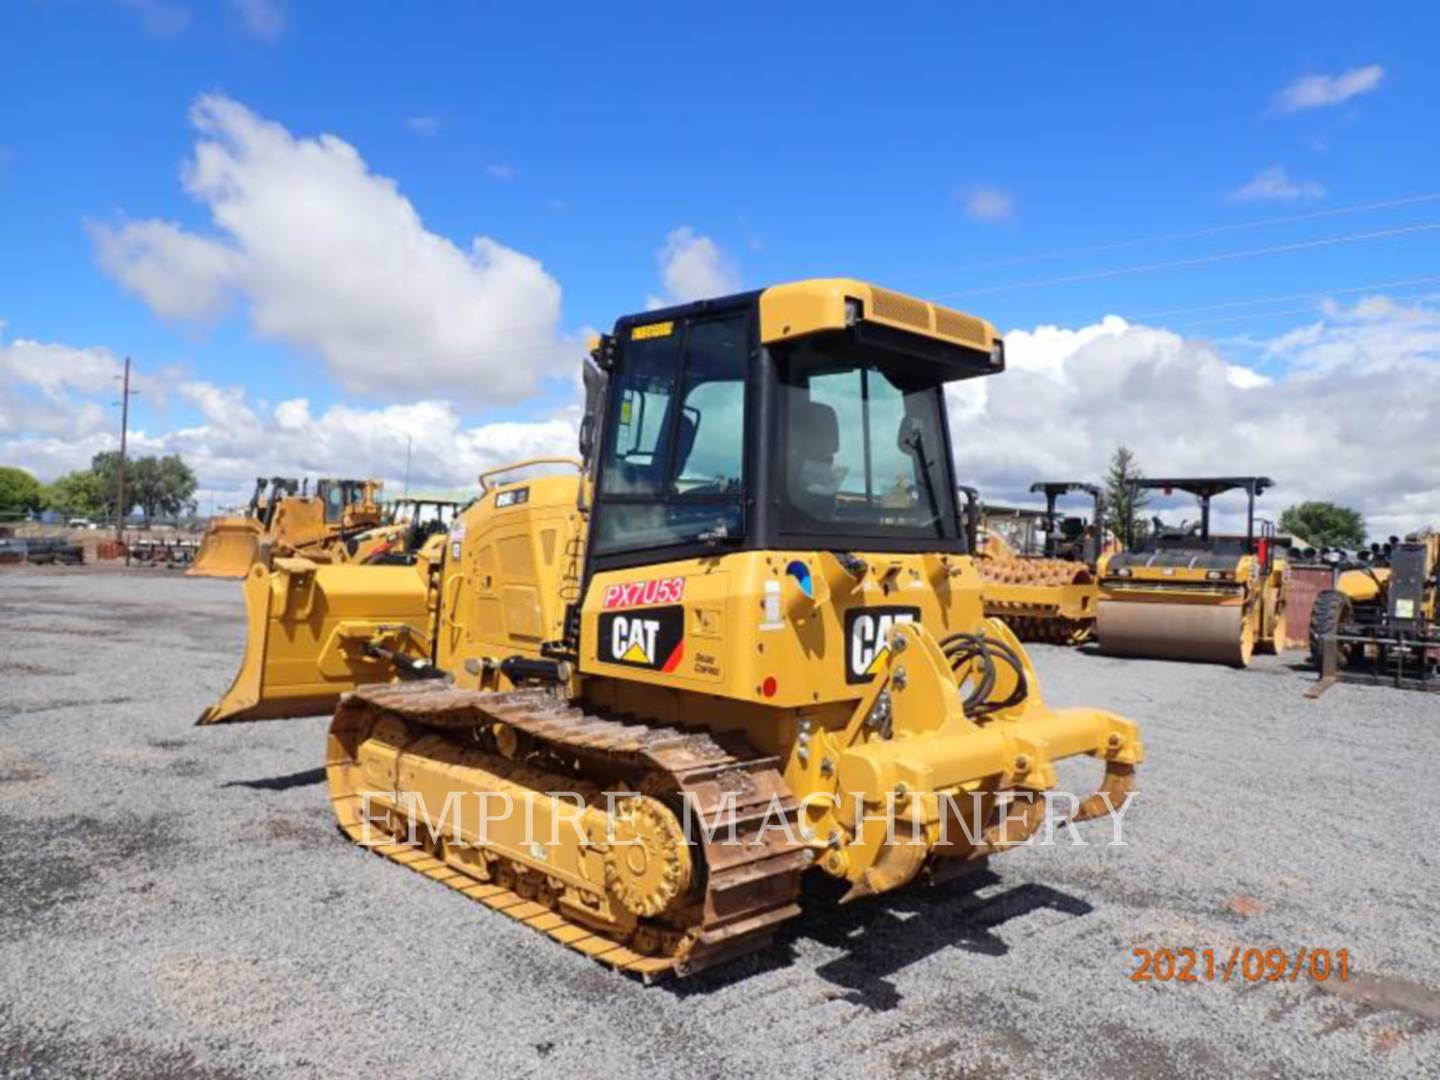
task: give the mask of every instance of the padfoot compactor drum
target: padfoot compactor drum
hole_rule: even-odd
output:
[[[986,618],[956,488],[944,393],[950,382],[1002,372],[1003,343],[986,321],[855,280],[812,280],[623,318],[592,348],[579,462],[482,486],[482,493],[414,566],[321,565],[300,557],[252,568],[245,586],[250,635],[241,674],[201,723],[334,712],[325,766],[343,832],[379,853],[595,959],[642,976],[691,972],[767,945],[777,926],[796,915],[801,873],[823,873],[847,883],[853,900],[959,870],[1022,843],[1047,824],[1120,812],[1144,753],[1136,725],[1108,711],[1048,705],[1024,648],[1000,621]],[[1085,799],[1049,799],[1058,761],[1090,757],[1099,787]]]
[[[1275,546],[1273,525],[1262,521],[1257,536],[1254,500],[1274,483],[1266,477],[1218,478],[1150,479],[1135,482],[1136,488],[1186,492],[1196,497],[1202,511],[1199,523],[1169,529],[1157,520],[1145,542],[1108,560],[1101,580],[1097,632],[1100,651],[1113,655],[1201,661],[1247,667],[1254,651],[1276,652],[1284,648],[1286,562]],[[1211,530],[1211,500],[1232,489],[1247,492],[1246,533],[1242,536],[1214,535]]]
[[[1046,510],[1032,512],[1043,529],[1044,541],[1038,553],[1017,552],[996,527],[987,527],[979,551],[986,614],[1003,619],[1021,640],[1076,646],[1088,640],[1093,633],[1098,599],[1097,568],[1105,554],[1105,503],[1102,490],[1095,485],[1075,482],[1035,482],[1029,490],[1046,495]],[[1089,522],[1074,516],[1061,517],[1057,512],[1058,498],[1078,491],[1087,494],[1093,502],[1093,515]]]

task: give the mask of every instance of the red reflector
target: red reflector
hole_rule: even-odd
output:
[[[762,684],[762,694],[767,698],[774,697],[778,689],[778,685],[777,681],[772,675],[765,678]]]

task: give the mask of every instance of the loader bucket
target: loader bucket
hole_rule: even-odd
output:
[[[198,576],[228,578],[244,578],[259,554],[261,535],[261,524],[254,519],[245,516],[214,519],[204,535],[192,566],[186,572],[187,576]]]
[[[412,566],[319,565],[303,558],[276,558],[273,570],[257,562],[245,577],[246,640],[240,669],[228,691],[197,720],[198,725],[329,714],[342,694],[365,684],[389,682],[397,676],[396,657],[426,666],[431,654],[431,625],[425,569]]]

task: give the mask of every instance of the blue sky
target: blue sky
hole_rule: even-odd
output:
[[[863,276],[986,316],[1005,329],[1093,326],[1110,313],[1172,331],[1264,376],[1284,379],[1296,357],[1273,342],[1324,317],[1324,296],[1242,307],[1208,306],[1421,279],[1373,292],[1400,306],[1426,303],[1440,276],[1440,204],[1439,9],[1421,4],[1114,5],[1104,13],[1064,4],[1000,11],[947,4],[844,5],[438,5],[245,2],[13,0],[0,16],[7,60],[0,68],[0,345],[21,339],[133,355],[144,369],[222,388],[239,386],[262,418],[280,401],[305,398],[314,416],[335,405],[371,410],[433,398],[452,400],[462,427],[553,418],[574,396],[561,362],[499,406],[471,389],[360,379],[310,331],[266,329],[252,311],[257,285],[226,285],[227,302],[179,316],[100,256],[105,232],[156,219],[205,239],[231,242],[211,200],[186,190],[181,171],[204,136],[191,117],[201,95],[215,94],[302,142],[331,134],[354,148],[368,177],[390,179],[430,233],[465,250],[480,235],[537,261],[561,292],[551,331],[559,340],[668,295],[665,256],[689,255],[697,278],[751,286],[813,274]],[[141,395],[135,423],[153,437],[216,421],[196,393]],[[495,334],[474,342],[476,382],[533,356],[499,357]],[[424,374],[428,338],[416,332],[417,355],[394,359]],[[1353,305],[1369,292],[1331,293],[1330,304]],[[11,408],[10,438],[31,436]]]

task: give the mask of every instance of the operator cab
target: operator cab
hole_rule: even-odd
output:
[[[1131,481],[1131,491],[1158,490],[1168,495],[1180,490],[1194,496],[1200,509],[1200,519],[1194,522],[1186,520],[1175,526],[1165,523],[1157,514],[1153,517],[1148,535],[1130,545],[1130,553],[1147,555],[1174,553],[1181,558],[1200,553],[1228,560],[1255,554],[1264,569],[1268,569],[1275,544],[1275,530],[1272,522],[1255,517],[1255,500],[1275,483],[1269,477],[1222,477],[1218,478],[1149,478]],[[1215,497],[1236,490],[1244,491],[1247,497],[1246,526],[1244,535],[1217,533],[1211,530],[1211,503]],[[1112,562],[1112,568],[1124,565],[1123,559]]]
[[[945,387],[952,382],[1004,370],[1001,341],[983,321],[859,283],[836,280],[786,286],[624,318],[599,346],[590,375],[583,451],[596,486],[590,556],[598,566],[617,567],[740,549],[801,549],[964,552],[967,548],[946,414]]]

